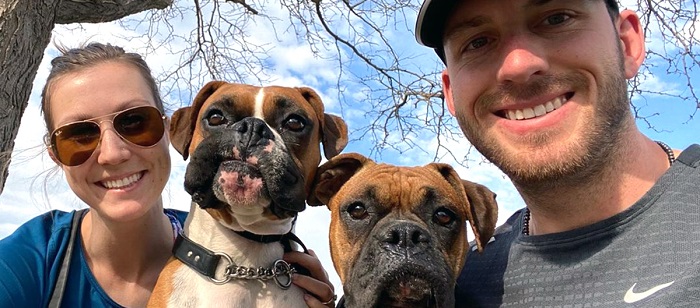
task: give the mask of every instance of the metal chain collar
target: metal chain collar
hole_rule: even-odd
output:
[[[251,267],[239,266],[235,264],[230,256],[224,253],[216,252],[213,254],[220,256],[228,262],[225,269],[223,278],[221,279],[213,278],[209,277],[210,280],[216,284],[224,284],[228,282],[232,279],[237,279],[254,280],[267,281],[273,278],[278,287],[284,290],[288,289],[292,283],[292,274],[296,273],[296,271],[290,264],[283,260],[276,260],[271,268],[259,267]]]

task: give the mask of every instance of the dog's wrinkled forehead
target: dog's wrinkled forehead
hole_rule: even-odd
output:
[[[318,109],[314,106],[294,88],[290,88],[274,86],[266,87],[259,87],[241,84],[227,84],[220,87],[204,101],[205,108],[200,107],[198,119],[202,119],[213,108],[220,108],[225,109],[235,115],[237,120],[247,117],[254,117],[262,119],[268,123],[272,122],[282,114],[294,111],[303,111],[308,117],[318,117],[316,113],[324,111]]]
[[[318,114],[323,114],[323,107],[318,100],[308,99],[296,88],[291,88],[275,86],[261,87],[243,84],[235,84],[222,82],[209,87],[210,91],[202,90],[192,106],[193,111],[190,115],[191,130],[193,133],[190,151],[206,136],[206,130],[201,127],[204,119],[219,111],[223,112],[232,117],[229,121],[236,122],[248,117],[260,118],[275,130],[275,123],[293,113],[302,114],[309,118],[319,118]]]
[[[379,164],[362,171],[362,177],[352,177],[342,189],[350,189],[345,194],[352,199],[375,203],[394,210],[412,211],[422,204],[428,205],[443,204],[448,205],[460,214],[464,214],[463,198],[460,198],[459,192],[453,189],[442,176],[432,170],[420,167],[401,167],[384,164]],[[426,206],[425,209],[432,209],[434,206]]]

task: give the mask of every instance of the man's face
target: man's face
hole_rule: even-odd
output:
[[[474,0],[461,2],[446,23],[444,40],[447,68],[443,73],[443,85],[450,112],[455,115],[466,136],[478,150],[499,167],[517,183],[551,182],[573,175],[583,176],[585,170],[598,170],[610,155],[619,136],[632,123],[628,104],[625,79],[636,74],[639,63],[630,60],[622,34],[631,31],[618,21],[612,21],[603,1]]]

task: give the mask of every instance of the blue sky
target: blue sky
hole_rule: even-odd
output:
[[[0,201],[0,238],[7,236],[28,219],[51,209],[71,210],[86,207],[72,193],[63,180],[63,175],[48,157],[43,146],[42,137],[46,132],[39,111],[39,95],[49,70],[48,61],[58,53],[51,44],[47,49],[36,78],[27,110],[23,117],[12,158],[8,180]],[[292,86],[310,86],[321,94],[328,112],[344,116],[351,131],[367,124],[364,110],[372,107],[370,99],[359,91],[349,105],[342,106],[338,101],[337,77],[339,73],[333,62],[314,57],[306,45],[292,36],[270,40],[269,63],[272,68],[263,72],[272,84]],[[683,149],[693,143],[700,143],[700,120],[688,118],[695,110],[694,104],[655,95],[635,100],[639,114],[648,116],[653,128],[648,128],[645,121],[637,121],[641,129],[653,139],[664,141],[674,148]],[[484,161],[478,153],[471,151],[467,141],[458,136],[456,141],[446,141],[455,158],[468,157],[467,168],[458,164],[451,157],[439,155],[441,162],[452,164],[462,177],[486,185],[497,193],[500,208],[499,221],[503,221],[514,211],[525,205],[506,177],[494,166]],[[106,42],[124,46],[127,50],[138,52],[146,45],[145,39],[122,39],[133,34],[114,23],[101,24],[58,26],[54,32],[54,40],[68,46],[75,46],[88,40]],[[328,237],[329,211],[324,207],[313,207],[303,212],[298,220],[297,233],[306,245],[317,252],[337,288],[341,285],[334,272],[328,251]],[[431,69],[441,65],[432,51],[418,45],[409,31],[398,27],[390,30],[388,36],[405,52],[415,54],[413,65],[425,65]],[[173,149],[173,169],[168,186],[163,194],[165,206],[188,211],[190,197],[181,188],[185,164]],[[431,162],[435,154],[406,146],[400,152],[388,149],[374,158],[382,162],[404,165],[421,165]],[[659,92],[684,94],[687,89],[685,82],[674,77],[668,78],[660,68],[656,75],[647,77],[641,87]],[[146,54],[146,60],[156,73],[171,70],[180,57],[162,49],[156,49]],[[349,143],[345,151],[369,154],[372,147],[369,137]],[[420,133],[411,136],[410,141],[425,148],[435,148],[436,137]],[[178,106],[189,104],[190,97],[170,95],[164,98],[173,111]],[[189,89],[194,93],[208,80],[194,81]],[[697,66],[692,81],[695,87],[700,89]],[[270,30],[261,24],[254,31],[264,32]],[[647,47],[658,48],[652,36]],[[412,26],[415,16],[406,16]],[[348,82],[347,91],[357,90]],[[258,43],[263,42],[266,35],[260,35]],[[660,46],[671,49],[675,46]],[[359,138],[356,133],[350,137]]]

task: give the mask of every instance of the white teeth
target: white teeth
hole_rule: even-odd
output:
[[[567,101],[564,97],[558,97],[541,105],[536,106],[532,108],[527,108],[515,110],[507,110],[505,113],[506,118],[510,120],[518,120],[529,119],[542,116],[559,108]]]
[[[101,184],[107,188],[112,189],[123,188],[128,186],[139,180],[142,176],[141,173],[137,173],[125,178],[117,180],[109,181],[103,181]]]
[[[561,107],[564,102],[564,100],[560,97],[558,98],[556,98],[553,102],[554,109],[557,109]]]
[[[535,117],[536,116],[541,116],[547,113],[546,108],[544,105],[539,105],[534,108]]]
[[[515,115],[517,116],[515,117],[517,120],[521,120],[524,119],[523,111],[521,110],[516,110]]]
[[[554,110],[555,109],[552,102],[550,101],[551,102],[547,102],[545,105],[546,112],[550,112]]]

